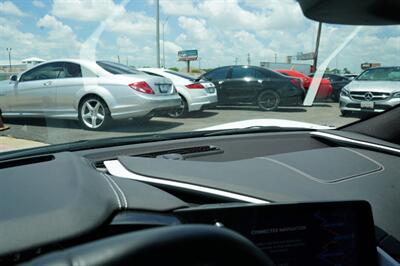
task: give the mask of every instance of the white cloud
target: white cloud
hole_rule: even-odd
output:
[[[156,25],[155,19],[140,13],[128,12],[124,12],[120,15],[106,20],[105,29],[106,31],[118,33],[123,34],[129,34],[138,36],[139,35],[148,35],[152,36],[155,35],[155,23]]]
[[[22,16],[26,16],[26,14],[19,9],[15,4],[10,1],[6,1],[4,2],[0,2],[0,13],[8,14],[11,15]]]
[[[105,31],[122,34],[143,35],[153,35],[155,31],[155,19],[138,12],[127,12],[123,4],[116,4],[111,0],[73,0],[69,1],[59,0],[54,0],[51,12],[54,16],[83,21],[96,21],[105,23]]]
[[[175,43],[171,41],[165,41],[165,51],[166,53],[170,53],[174,55],[177,55],[178,51],[183,50],[183,48]]]
[[[199,11],[192,1],[184,0],[172,0],[174,1],[168,0],[160,0],[160,5],[162,12],[168,15],[176,15],[181,16],[179,15],[186,16],[192,16],[199,15]]]
[[[52,52],[58,56],[62,56],[63,53],[76,56],[80,47],[80,43],[72,29],[67,25],[64,24],[53,16],[49,15],[46,15],[39,20],[36,25],[40,28],[48,31],[45,40],[47,44],[41,47],[48,51],[54,50]]]
[[[125,9],[121,5],[117,5],[111,0],[71,0],[67,1],[63,0],[54,0],[51,13],[55,16],[62,18],[67,18],[76,20],[87,21],[100,21],[107,18],[111,14],[118,12],[125,12]]]
[[[213,41],[215,36],[213,32],[207,29],[206,21],[203,19],[197,19],[185,17],[179,17],[178,20],[179,25],[185,32],[189,33],[191,39],[195,41]]]
[[[31,3],[36,7],[41,8],[45,8],[46,6],[42,1],[38,0],[35,0]]]

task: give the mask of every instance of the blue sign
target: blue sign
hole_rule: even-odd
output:
[[[198,56],[198,50],[184,50],[182,51],[178,51],[178,61],[192,61],[197,60]]]

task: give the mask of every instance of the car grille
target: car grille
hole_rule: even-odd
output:
[[[362,101],[381,101],[385,100],[390,97],[390,93],[380,92],[362,91],[354,91],[350,92],[351,99]]]

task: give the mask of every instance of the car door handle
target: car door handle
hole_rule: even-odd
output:
[[[42,84],[45,86],[49,86],[52,85],[52,81],[48,81]]]

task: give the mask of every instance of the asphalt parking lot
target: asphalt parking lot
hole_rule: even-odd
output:
[[[316,103],[311,107],[293,107],[281,108],[277,111],[273,112],[266,112],[260,111],[257,107],[249,106],[218,107],[213,109],[192,113],[186,117],[176,119],[164,117],[155,117],[146,123],[137,123],[133,120],[126,120],[117,122],[110,128],[104,131],[87,131],[80,128],[77,121],[73,121],[53,119],[5,119],[5,123],[10,126],[9,130],[1,132],[0,135],[8,135],[16,138],[33,140],[50,144],[70,142],[85,139],[103,138],[112,137],[142,134],[161,133],[195,130],[224,123],[239,121],[249,119],[285,119],[338,127],[360,119],[356,117],[342,117],[338,107],[338,103],[327,102],[325,103]]]

